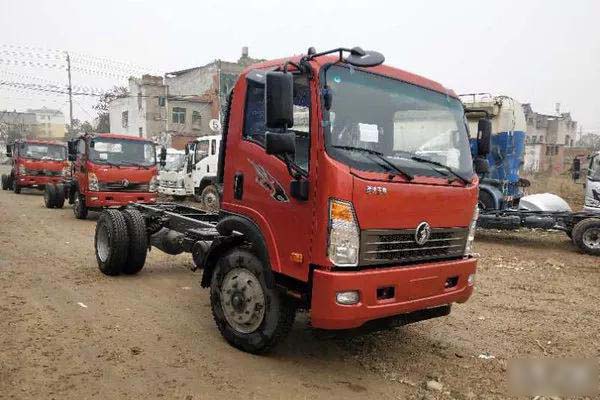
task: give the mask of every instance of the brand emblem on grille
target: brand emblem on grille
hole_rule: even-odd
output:
[[[371,194],[382,195],[387,194],[387,188],[380,186],[367,186],[365,190],[366,192],[366,194]]]
[[[127,187],[129,186],[129,181],[127,179],[123,179],[122,182],[122,187],[126,188]]]
[[[429,240],[431,233],[431,229],[430,225],[426,222],[421,222],[417,227],[415,233],[415,242],[419,245],[423,245]]]

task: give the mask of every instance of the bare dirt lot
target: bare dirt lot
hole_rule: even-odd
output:
[[[476,293],[468,303],[454,307],[451,316],[385,332],[353,337],[316,335],[307,325],[307,317],[301,314],[288,340],[268,356],[253,356],[231,348],[221,338],[211,318],[208,292],[199,287],[200,274],[190,272],[191,256],[171,257],[153,249],[143,270],[138,276],[106,277],[97,270],[93,249],[94,214],[86,221],[75,220],[69,205],[61,210],[44,209],[41,192],[25,190],[21,195],[0,191],[0,398],[17,399],[161,398],[166,399],[251,398],[297,399],[366,398],[391,399],[503,399],[509,397],[506,382],[506,361],[521,357],[600,357],[600,259],[578,253],[565,234],[527,231],[515,233],[479,232],[477,250],[481,253]],[[431,379],[442,383],[441,392],[424,387]]]

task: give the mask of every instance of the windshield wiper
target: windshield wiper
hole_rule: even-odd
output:
[[[446,165],[440,162],[427,158],[414,155],[411,155],[411,160],[428,163],[434,165],[444,168],[444,170],[448,172],[457,178],[459,178],[464,184],[468,184],[471,183],[471,180],[464,177],[453,170],[453,169]]]
[[[351,146],[334,145],[331,147],[342,149],[354,151],[361,151],[377,156],[379,160],[381,160],[389,167],[405,177],[406,179],[410,181],[414,179],[413,175],[403,170],[399,167],[385,158],[385,156],[381,152],[367,148]]]
[[[119,163],[120,165],[131,166],[136,166],[139,168],[143,168],[147,169],[150,167],[143,165],[139,164],[135,162],[125,161],[120,161]]]

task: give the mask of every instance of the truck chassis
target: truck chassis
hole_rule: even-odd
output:
[[[513,209],[506,209],[502,210],[480,210],[478,222],[478,228],[491,229],[513,230],[521,228],[556,230],[564,231],[572,240],[575,245],[582,251],[588,254],[600,256],[600,217],[597,213],[593,213],[584,211],[575,212],[563,211],[536,211]]]

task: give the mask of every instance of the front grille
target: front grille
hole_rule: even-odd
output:
[[[62,172],[61,170],[57,171],[49,170],[42,169],[44,170],[35,170],[27,169],[26,171],[26,175],[33,176],[59,176],[63,173]]]
[[[149,192],[149,183],[136,183],[128,182],[126,183],[122,181],[117,181],[115,182],[99,182],[99,190],[102,191],[140,192]]]
[[[178,188],[178,182],[173,180],[161,180],[160,182],[160,186],[161,186],[169,188]]]
[[[432,228],[429,240],[421,246],[415,242],[415,229],[399,230],[366,230],[361,232],[361,265],[408,264],[421,261],[455,258],[463,255],[468,233],[468,228]]]

